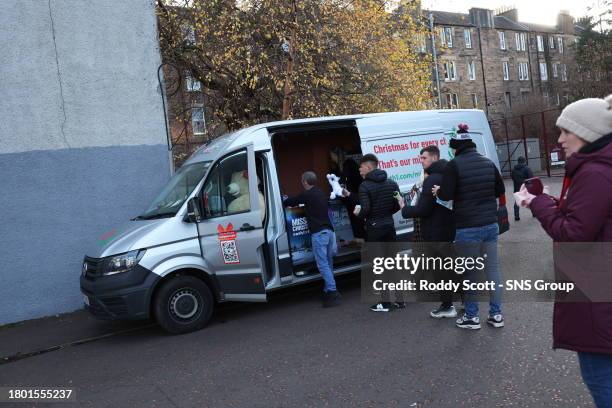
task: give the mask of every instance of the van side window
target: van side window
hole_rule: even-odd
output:
[[[250,209],[250,199],[248,177],[248,163],[246,151],[240,151],[224,158],[215,165],[206,181],[202,193],[202,198],[204,211],[207,218],[211,218],[249,211]]]

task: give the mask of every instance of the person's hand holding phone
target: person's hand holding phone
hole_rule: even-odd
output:
[[[531,202],[536,196],[530,193],[529,192],[525,184],[522,184],[520,190],[517,192],[513,194],[516,201],[518,205],[525,208],[529,208]]]

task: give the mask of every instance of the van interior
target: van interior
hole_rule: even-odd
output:
[[[316,175],[318,180],[318,186],[328,195],[331,191],[331,187],[326,177],[330,172],[337,175],[338,171],[332,160],[330,152],[341,149],[346,159],[354,160],[357,164],[362,154],[359,135],[355,122],[351,120],[320,124],[295,126],[288,126],[270,129],[277,171],[282,194],[293,196],[299,194],[303,189],[301,183],[301,175],[306,171],[312,170]],[[334,266],[344,265],[359,262],[359,256],[360,246],[353,240],[346,242],[339,238],[338,254],[334,259]],[[296,275],[318,273],[316,266],[313,262],[297,266],[296,258],[292,252],[292,258]],[[340,200],[336,199],[339,207],[345,207]]]

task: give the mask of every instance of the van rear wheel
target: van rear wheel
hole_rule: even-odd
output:
[[[175,334],[181,334],[195,331],[203,328],[210,321],[214,307],[214,298],[207,284],[201,280],[191,276],[180,276],[171,279],[160,288],[154,300],[155,316],[158,323],[162,328],[168,332]]]

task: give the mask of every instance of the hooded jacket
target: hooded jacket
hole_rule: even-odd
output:
[[[513,182],[514,192],[518,192],[521,186],[525,180],[533,177],[533,174],[530,168],[525,164],[516,164],[512,170],[511,175]]]
[[[531,211],[555,243],[555,273],[558,279],[567,268],[568,257],[560,258],[559,243],[576,242],[612,242],[612,133],[601,139],[585,146],[580,152],[573,154],[568,158],[566,166],[566,175],[560,201],[545,194],[535,197],[530,204]],[[554,308],[553,325],[553,347],[585,352],[612,354],[612,303],[580,302],[565,302],[557,301]],[[578,259],[573,266],[574,272],[586,278],[592,277],[594,281],[603,277],[586,276],[594,274],[588,264],[592,259]],[[609,272],[609,277],[604,275],[604,285],[609,287],[612,279],[612,271],[605,267],[605,272]]]
[[[432,163],[430,167],[425,171],[428,175],[423,184],[422,192],[415,206],[403,206],[402,213],[403,218],[419,218],[423,241],[430,242],[452,242],[455,238],[455,221],[453,211],[436,202],[436,197],[434,197],[431,191],[434,185],[440,185],[442,181],[444,171],[448,163],[446,160],[442,159]]]
[[[365,176],[364,180],[359,187],[359,202],[361,206],[359,217],[365,219],[366,223],[366,228],[373,228],[394,226],[393,216],[400,208],[397,199],[393,196],[394,192],[399,191],[399,187],[396,182],[388,179],[387,174],[384,170],[374,169]]]

